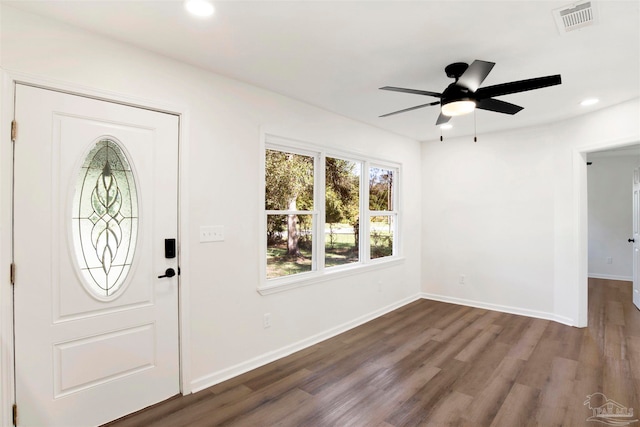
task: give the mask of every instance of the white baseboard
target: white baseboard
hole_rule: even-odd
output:
[[[467,306],[512,314],[519,315],[553,321],[570,326],[575,326],[576,322],[570,318],[552,313],[515,307],[477,301],[454,297],[428,293],[421,293],[421,298]]]
[[[232,378],[282,358],[340,334],[363,324],[410,303],[420,299],[420,295],[414,295],[350,321],[328,330],[279,349],[264,354],[233,366],[192,380],[191,385],[191,389],[194,393]]]
[[[609,280],[624,281],[633,281],[633,277],[631,276],[623,276],[613,275],[594,273],[588,273],[588,277],[590,278],[601,279]]]

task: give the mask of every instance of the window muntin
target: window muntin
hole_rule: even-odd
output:
[[[286,290],[322,278],[325,272],[332,274],[382,262],[398,259],[398,229],[397,194],[398,167],[385,162],[372,162],[365,158],[344,153],[326,153],[309,145],[268,135],[265,142],[265,207],[263,229],[266,234],[266,242],[263,247],[265,263],[263,269],[264,285],[259,285],[259,291],[271,293],[278,289]],[[302,245],[298,244],[299,254],[289,254],[287,242],[291,233],[296,233]],[[291,198],[286,197],[294,187],[301,189],[294,205],[290,204]],[[351,210],[345,209],[340,203],[349,205]],[[370,203],[371,194],[377,199]],[[290,224],[290,219],[294,220],[295,226]]]
[[[359,242],[360,226],[360,196],[361,162],[326,156],[325,161],[325,222],[324,226],[325,256],[325,267],[331,267],[359,262],[360,258]]]
[[[125,282],[131,268],[135,252],[138,233],[138,204],[137,189],[132,169],[129,162],[119,144],[114,139],[105,138],[98,141],[86,157],[78,174],[75,193],[72,203],[72,242],[83,285],[90,293],[99,298],[113,298]]]

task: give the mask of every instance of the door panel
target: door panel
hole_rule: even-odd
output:
[[[61,343],[54,344],[54,370],[55,388],[54,399],[101,383],[146,369],[153,369],[154,362],[153,341],[157,333],[154,323]],[[101,363],[90,370],[78,370],[77,366],[91,366],[94,362],[97,354],[101,355]]]
[[[168,268],[177,269],[177,259],[164,259],[164,239],[177,237],[177,180],[178,118],[172,115],[21,85],[16,85],[16,119],[20,130],[15,147],[14,260],[17,272],[14,290],[16,370],[16,400],[19,410],[19,424],[27,426],[85,426],[102,424],[175,395],[179,392],[178,327],[178,278],[157,278]]]
[[[67,172],[61,178],[63,185],[56,201],[63,204],[54,209],[65,214],[60,216],[59,230],[69,229],[69,233],[58,240],[57,252],[59,260],[53,264],[59,266],[59,275],[53,283],[54,301],[58,302],[55,312],[54,322],[77,319],[116,310],[135,309],[152,304],[153,275],[147,275],[129,283],[125,292],[107,305],[97,299],[82,286],[77,286],[79,267],[74,253],[76,249],[73,244],[73,237],[68,223],[73,214],[71,209],[81,164],[86,157],[83,149],[99,135],[117,136],[120,141],[131,141],[139,139],[153,140],[153,129],[140,129],[133,127],[118,126],[117,131],[112,124],[106,124],[80,117],[71,117],[54,113],[52,122],[60,128],[55,130],[61,136],[54,139],[54,150],[60,154],[59,171]],[[136,173],[135,177],[140,176],[140,186],[151,191],[139,191],[141,206],[153,206],[153,181],[145,183],[142,176]],[[145,163],[144,144],[132,146],[129,151],[142,171],[153,167]],[[136,250],[144,248],[143,238],[153,233],[151,221],[146,221],[141,216],[138,236],[142,244]],[[137,258],[133,268],[151,271],[152,255]],[[77,147],[66,143],[68,141],[78,141]]]

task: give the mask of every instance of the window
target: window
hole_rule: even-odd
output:
[[[329,267],[359,262],[360,206],[360,178],[361,163],[332,157],[325,157],[325,223],[324,227],[325,259],[324,267]]]
[[[265,176],[265,208],[267,212],[267,279],[307,272],[313,269],[313,230],[316,217],[314,210],[314,171],[316,160],[313,156],[275,150],[267,149],[265,156],[265,168],[267,172]]]
[[[73,240],[76,258],[85,287],[94,295],[101,299],[113,297],[124,283],[130,270],[136,248],[138,224],[138,213],[137,192],[133,172],[126,157],[117,142],[111,139],[102,139],[97,142],[86,158],[78,174],[72,208]]]
[[[369,170],[369,230],[370,256],[372,259],[390,256],[394,255],[394,225],[396,221],[397,213],[394,208],[394,170],[372,166]]]
[[[268,136],[265,145],[264,168],[265,175],[264,200],[264,232],[266,236],[265,250],[265,277],[269,287],[300,280],[304,277],[315,278],[327,274],[360,267],[397,257],[397,234],[398,220],[396,187],[399,167],[344,153],[326,152],[299,143]]]

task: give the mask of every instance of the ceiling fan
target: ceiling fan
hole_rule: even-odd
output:
[[[471,113],[475,108],[507,114],[515,114],[523,109],[523,107],[493,98],[493,97],[532,90],[546,87],[561,84],[561,75],[553,75],[505,83],[479,88],[496,63],[479,60],[475,60],[471,65],[461,62],[454,63],[445,67],[445,72],[448,77],[456,79],[442,93],[420,90],[386,86],[379,89],[437,97],[441,100],[385,114],[379,117],[385,117],[430,106],[441,105],[441,111],[435,125],[440,125],[449,121],[451,117]]]

